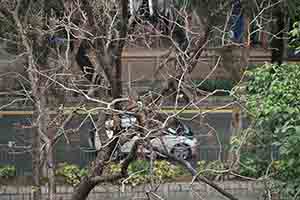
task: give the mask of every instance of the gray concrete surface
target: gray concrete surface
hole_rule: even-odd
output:
[[[158,195],[164,199],[177,200],[223,200],[227,199],[216,192],[216,191],[206,185],[202,184],[195,184],[191,187],[190,183],[167,183],[161,185],[156,193]],[[115,200],[119,200],[123,199],[127,200],[136,199],[146,199],[146,192],[149,191],[149,185],[144,185],[138,186],[133,188],[127,185],[122,192],[122,186],[116,186],[102,185],[104,186],[99,186],[93,190],[89,196],[88,200],[100,200],[104,199]],[[239,200],[258,200],[262,199],[261,191],[262,185],[254,182],[231,182],[218,182],[217,184],[221,187],[235,196],[239,198]],[[9,187],[5,188],[1,187],[0,190],[0,200],[30,200],[31,197],[30,192],[30,187],[21,187],[23,188]],[[62,186],[57,188],[58,195],[57,196],[57,200],[69,200],[73,190],[71,187]],[[44,198],[45,200],[47,196],[45,188],[43,188]],[[159,199],[155,195],[151,195],[152,199]]]

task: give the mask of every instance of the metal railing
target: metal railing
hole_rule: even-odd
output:
[[[0,166],[10,165],[16,167],[16,176],[30,176],[32,173],[32,156],[31,151],[18,148],[12,148],[0,146]],[[66,148],[59,148],[55,149],[54,155],[56,164],[65,163],[74,164],[82,168],[87,166],[90,162],[96,158],[96,153],[94,149],[88,148],[84,148],[76,146],[75,147],[69,146],[64,147]],[[230,152],[228,148],[222,146],[210,145],[198,147],[198,152],[196,156],[194,161],[198,161],[202,160],[207,161],[212,161],[219,160],[226,163],[230,157]],[[267,151],[261,152],[261,156],[267,157],[271,160],[279,159],[279,154],[278,147],[272,147]],[[259,156],[261,150],[255,150]],[[244,152],[248,152],[250,150],[245,148]]]

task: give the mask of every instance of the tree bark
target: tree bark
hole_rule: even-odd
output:
[[[21,5],[21,1],[18,1],[15,9],[12,14],[14,20],[17,26],[17,29],[20,34],[22,43],[26,51],[27,55],[28,75],[31,86],[33,102],[34,106],[33,122],[32,157],[33,179],[33,185],[32,194],[33,200],[41,200],[41,168],[41,140],[43,140],[47,145],[51,145],[49,139],[46,134],[48,125],[49,115],[47,108],[47,97],[46,92],[47,88],[42,83],[39,73],[40,68],[45,66],[47,63],[48,53],[48,49],[44,50],[46,41],[38,35],[31,36],[31,38],[26,34],[26,30],[20,20],[19,14],[19,10]],[[53,179],[51,192],[53,192],[53,188],[55,179]],[[51,198],[53,195],[51,193]],[[52,153],[52,147],[51,150]]]
[[[71,198],[73,200],[85,200],[88,196],[89,194],[96,185],[103,182],[113,182],[122,178],[128,176],[127,170],[128,170],[129,165],[132,161],[136,160],[137,156],[138,145],[141,144],[139,140],[135,141],[134,145],[133,145],[129,154],[122,164],[121,171],[120,173],[107,176],[108,177],[102,176],[104,165],[109,158],[116,144],[117,140],[114,141],[105,150],[108,152],[103,151],[98,155],[99,159],[100,159],[99,161],[95,161],[96,163],[90,175],[81,180],[80,184],[78,186],[73,194]],[[100,158],[105,159],[103,160],[102,161]]]
[[[120,57],[115,60],[113,68],[115,68],[115,72],[113,73],[112,80],[112,95],[113,99],[120,98],[122,94],[122,69],[121,56],[118,56]]]
[[[117,142],[116,138],[114,141],[113,141],[108,145],[104,148],[99,151],[95,161],[92,162],[90,166],[88,175],[82,179],[75,189],[72,195],[71,199],[74,200],[85,200],[94,187],[97,185],[97,182],[92,180],[94,176],[95,177],[98,176],[102,176],[103,170],[107,162],[110,158],[110,156]],[[106,135],[104,130],[99,131],[97,126],[95,130],[100,132],[100,141],[105,141],[108,139]],[[99,112],[99,118],[97,122],[97,124],[102,124],[105,120],[105,114],[101,112],[100,114]]]
[[[18,30],[21,35],[22,44],[25,48],[28,55],[27,58],[28,70],[28,74],[30,81],[32,90],[32,94],[35,100],[34,105],[35,109],[34,110],[33,119],[34,123],[33,128],[32,153],[32,157],[33,179],[33,185],[32,194],[33,200],[41,200],[41,184],[40,177],[41,179],[40,156],[40,147],[41,137],[39,127],[39,120],[41,104],[39,97],[40,97],[38,88],[38,84],[37,69],[34,62],[33,50],[30,44],[26,35],[22,24],[19,17],[18,13],[20,5],[20,1],[18,1],[17,5],[12,15],[15,22]]]
[[[47,150],[47,163],[49,183],[48,184],[48,194],[49,200],[55,200],[56,192],[56,185],[55,168],[56,170],[55,164],[53,148],[54,148],[52,142],[48,145]]]
[[[274,14],[275,21],[272,27],[272,34],[276,36],[272,39],[271,43],[272,53],[271,59],[271,62],[279,65],[282,64],[282,63],[284,59],[284,40],[285,20],[285,16],[284,11],[281,5],[278,6],[273,9],[273,16]]]
[[[89,194],[92,190],[98,183],[97,181],[92,181],[93,177],[102,176],[103,171],[105,166],[110,158],[110,156],[116,144],[117,140],[115,138],[115,140],[111,142],[111,143],[98,153],[96,160],[91,164],[90,170],[88,175],[81,180],[79,184],[75,189],[72,195],[71,199],[74,200],[85,200],[88,196]]]
[[[74,200],[85,200],[88,196],[89,194],[96,185],[96,184],[91,181],[89,177],[85,177],[80,183],[72,195],[71,199]]]
[[[41,198],[41,184],[40,179],[41,175],[40,160],[40,136],[38,130],[39,129],[35,126],[33,129],[32,140],[32,169],[33,175],[32,173],[33,179],[33,187],[32,194],[33,200],[40,200]]]

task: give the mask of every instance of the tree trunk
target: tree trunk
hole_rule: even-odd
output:
[[[272,39],[271,43],[272,53],[271,59],[271,62],[277,64],[281,65],[284,59],[284,39],[285,21],[285,17],[284,12],[281,6],[277,6],[274,10],[273,13],[275,20],[275,21],[272,28],[272,34],[276,36]]]
[[[109,160],[111,153],[113,150],[116,142],[113,142],[101,151],[99,153],[96,159],[92,164],[90,168],[90,170],[89,175],[83,178],[75,189],[72,195],[71,200],[85,200],[94,187],[98,184],[90,179],[96,176],[101,176],[103,172],[103,170],[107,160]]]
[[[114,63],[113,69],[114,67],[115,71],[113,72],[112,81],[112,95],[113,99],[120,98],[122,95],[122,68],[121,55],[119,55],[118,58],[115,59],[113,63]]]
[[[85,200],[96,185],[92,182],[92,180],[91,182],[89,177],[85,177],[79,184],[73,193],[71,199],[74,200]]]
[[[122,62],[121,58],[125,42],[124,38],[128,37],[127,36],[128,24],[128,0],[119,1],[118,6],[121,12],[116,14],[120,14],[119,19],[120,26],[118,31],[119,35],[116,41],[111,43],[111,46],[104,51],[100,50],[104,47],[101,44],[101,40],[96,41],[97,46],[98,52],[97,58],[103,65],[106,76],[111,84],[111,97],[114,99],[118,98],[122,96]],[[111,142],[105,147],[99,151],[96,159],[91,165],[88,176],[84,177],[80,182],[73,193],[71,199],[74,200],[85,200],[94,187],[97,185],[97,182],[92,180],[93,177],[98,176],[102,176],[104,168],[112,153],[117,143],[117,138]],[[84,1],[83,5],[83,9],[90,11],[88,16],[91,27],[94,24],[93,17],[89,16],[90,13],[91,16],[92,9],[89,4],[88,1]],[[107,136],[105,131],[99,131],[100,137],[100,141],[107,141]],[[99,113],[99,117],[98,121],[105,121],[105,113]],[[114,109],[121,109],[120,105],[118,104],[114,105]],[[108,56],[105,52],[111,52]],[[95,127],[97,132],[99,127]]]
[[[35,126],[33,130],[32,141],[32,161],[33,183],[33,187],[32,194],[33,200],[40,200],[41,198],[41,184],[40,179],[41,175],[40,160],[40,137],[37,126],[36,128]]]
[[[47,150],[47,164],[49,181],[48,186],[48,194],[49,200],[55,200],[56,190],[56,186],[55,169],[55,163],[53,151],[53,144],[49,144]]]

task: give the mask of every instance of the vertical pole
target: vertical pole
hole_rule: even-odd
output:
[[[127,64],[128,78],[128,94],[129,96],[132,95],[132,91],[131,80],[131,64],[128,60]]]
[[[234,108],[232,114],[231,131],[231,135],[230,140],[234,137],[238,135],[241,132],[242,128],[242,114],[240,108]],[[229,160],[232,164],[233,163],[237,160],[239,160],[239,155],[234,152],[229,152]]]
[[[154,13],[153,4],[153,0],[148,0],[149,7],[150,15],[152,16]]]
[[[134,4],[134,0],[129,0],[130,8],[130,13],[131,15],[135,15]]]

